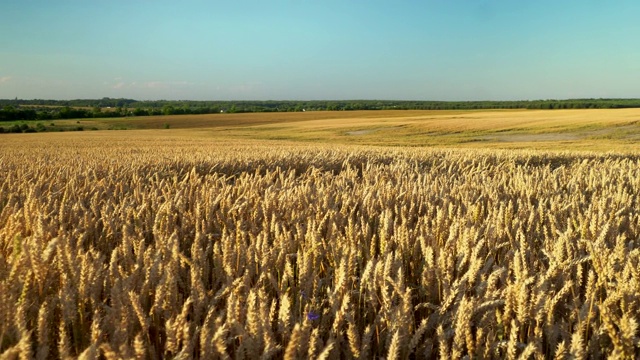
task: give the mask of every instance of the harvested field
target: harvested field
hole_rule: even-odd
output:
[[[173,136],[202,137],[214,139],[248,139],[343,144],[443,147],[453,147],[601,151],[639,151],[640,127],[640,109],[614,109],[608,110],[591,109],[587,110],[499,110],[467,111],[355,111],[279,113],[255,113],[135,117],[124,119],[92,119],[64,121],[56,121],[56,129],[72,129],[79,126],[89,129],[153,130],[149,136]]]

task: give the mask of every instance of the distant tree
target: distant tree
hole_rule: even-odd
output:
[[[38,111],[36,116],[36,120],[49,120],[54,118],[52,113],[50,112],[52,111]]]
[[[169,105],[166,105],[162,107],[162,113],[165,115],[172,115],[175,113],[175,109],[173,106]]]
[[[102,117],[102,110],[100,106],[97,105],[93,107],[92,112],[92,117],[97,118]]]
[[[137,108],[133,110],[133,114],[136,116],[148,116],[149,114],[149,112],[145,109],[141,108]]]

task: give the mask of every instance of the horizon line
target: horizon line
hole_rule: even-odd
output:
[[[265,100],[261,99],[243,99],[245,100],[235,99],[226,100],[220,99],[199,100],[189,99],[140,99],[121,97],[115,98],[111,97],[93,98],[53,99],[55,98],[34,98],[30,99],[16,98],[8,98],[0,99],[0,101],[88,101],[111,100],[129,100],[139,102],[159,102],[163,101],[172,102],[316,102],[329,101],[333,102],[356,101],[404,102],[432,102],[455,103],[486,102],[523,102],[546,101],[565,101],[588,100],[640,100],[640,97],[613,97],[609,98],[603,97],[557,98],[547,98],[508,100],[503,99],[499,100],[479,99],[475,100],[427,100],[405,99],[400,100],[396,99],[366,99],[362,98],[340,99],[272,99]]]

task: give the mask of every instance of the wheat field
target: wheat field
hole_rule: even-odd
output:
[[[224,140],[235,139],[239,141],[249,139],[272,140],[341,145],[346,144],[433,147],[564,150],[629,152],[636,153],[640,152],[640,109],[543,110],[423,110],[337,111],[318,111],[279,113],[246,113],[195,115],[149,116],[122,118],[67,120],[57,120],[49,124],[41,124],[50,131],[71,130],[81,126],[87,133],[92,129],[147,130],[152,137],[180,134],[186,137],[201,137]]]
[[[89,134],[14,135],[0,145],[0,358],[54,358],[353,359],[494,358],[537,359],[637,358],[640,354],[638,323],[640,319],[640,156],[574,152],[379,147],[220,139],[192,136],[155,136],[141,132],[97,132]]]

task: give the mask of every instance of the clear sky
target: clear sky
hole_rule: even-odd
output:
[[[0,98],[57,99],[120,97],[137,99],[248,100],[378,99],[403,100],[491,100],[640,97],[640,1],[544,0],[529,1],[509,0],[288,0],[179,1],[149,0],[3,0],[0,9]]]

